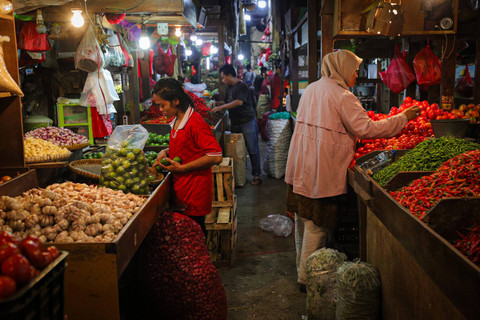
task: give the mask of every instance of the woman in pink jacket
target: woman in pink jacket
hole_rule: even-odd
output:
[[[358,76],[358,67],[363,60],[348,50],[340,50],[324,56],[322,64],[321,79],[308,85],[301,97],[297,111],[297,120],[289,151],[285,179],[288,185],[287,200],[287,210],[295,213],[295,231],[297,255],[296,263],[300,290],[304,291],[306,281],[305,266],[307,258],[316,250],[326,246],[331,239],[338,219],[338,208],[347,191],[347,170],[355,152],[355,142],[357,138],[368,139],[394,136],[404,128],[408,121],[415,118],[420,111],[419,107],[412,107],[395,116],[375,122],[371,120],[357,98],[348,88],[353,87]]]

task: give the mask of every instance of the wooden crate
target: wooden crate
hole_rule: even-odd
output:
[[[216,266],[228,266],[232,263],[234,255],[234,250],[237,234],[237,217],[236,213],[237,207],[237,200],[235,195],[234,197],[232,207],[216,207],[212,208],[212,212],[206,216],[207,242],[207,246],[211,260]]]
[[[234,203],[234,190],[235,182],[234,184],[233,163],[233,159],[231,158],[225,157],[222,162],[218,165],[212,167],[213,182],[212,186],[213,200],[212,207],[216,208],[223,207],[233,207]]]

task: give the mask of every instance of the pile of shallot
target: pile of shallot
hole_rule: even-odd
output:
[[[82,135],[74,133],[74,132],[68,129],[50,126],[51,127],[43,127],[30,131],[25,134],[25,138],[30,137],[45,140],[51,142],[56,145],[63,146],[68,146],[80,144],[88,143],[88,138]]]

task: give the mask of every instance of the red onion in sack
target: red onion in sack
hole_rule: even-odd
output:
[[[150,288],[154,305],[163,319],[202,320],[222,320],[227,319],[227,310],[226,295],[217,270],[210,260],[203,233],[199,225],[188,217],[178,213],[164,213],[159,219],[150,232],[145,243],[146,255],[146,280]]]

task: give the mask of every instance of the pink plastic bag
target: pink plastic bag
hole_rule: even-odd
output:
[[[418,84],[424,88],[427,87],[439,84],[441,77],[441,63],[438,57],[434,53],[431,49],[429,45],[428,45],[423,49],[415,56],[413,64]]]
[[[380,73],[381,79],[389,88],[393,93],[399,93],[407,88],[415,79],[415,75],[409,66],[406,60],[406,56],[407,52],[401,53],[399,49],[397,44],[395,44],[395,54],[387,70]]]
[[[465,73],[464,75],[459,81],[456,87],[455,88],[455,92],[461,96],[464,97],[473,97],[474,82],[469,73],[468,65],[466,65]]]

